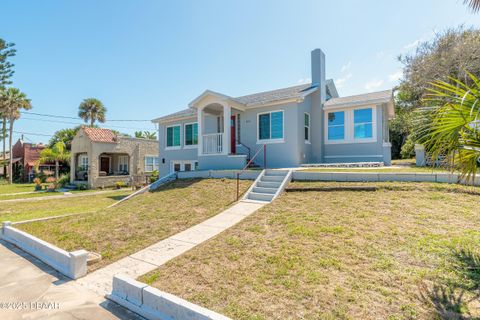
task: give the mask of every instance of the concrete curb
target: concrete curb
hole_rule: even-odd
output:
[[[11,226],[11,222],[4,222],[2,228],[0,238],[16,246],[37,258],[66,276],[72,279],[77,279],[86,275],[87,271],[87,262],[88,252],[85,250],[81,250],[70,252],[68,252],[40,239],[20,230],[16,229]]]
[[[210,310],[189,302],[174,295],[161,291],[123,275],[117,275],[113,277],[112,293],[106,296],[107,299],[111,300],[132,311],[150,320],[181,319],[204,320],[232,320],[229,318]]]

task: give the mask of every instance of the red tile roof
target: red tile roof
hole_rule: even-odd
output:
[[[98,142],[116,143],[117,139],[117,138],[116,134],[112,131],[108,129],[86,127],[82,128],[86,134],[91,141]]]

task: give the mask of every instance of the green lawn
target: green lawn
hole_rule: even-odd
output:
[[[17,193],[26,192],[30,192],[34,191],[35,185],[36,184],[30,183],[20,183],[8,184],[4,182],[0,182],[0,200],[2,195],[6,194]]]
[[[130,190],[126,190],[122,191],[113,191],[97,195],[86,195],[81,197],[77,197],[57,199],[44,199],[36,201],[34,200],[23,202],[0,202],[0,221],[22,221],[37,218],[62,215],[72,213],[76,213],[98,211],[119,200],[133,191]]]
[[[115,207],[103,209],[93,213],[41,222],[22,224],[19,228],[66,250],[84,249],[102,254],[102,261],[88,267],[93,270],[140,250],[169,236],[175,234],[208,218],[219,213],[233,203],[235,199],[236,181],[225,179],[187,179],[174,181],[155,192],[142,194]],[[240,181],[241,192],[245,192],[252,181]]]
[[[236,319],[478,319],[480,315],[480,194],[480,189],[446,184],[410,183],[369,183],[379,187],[379,191],[288,192],[237,225],[152,272],[139,279],[166,291]],[[289,187],[326,187],[334,184],[317,182],[294,182]],[[334,183],[339,186],[352,184]]]

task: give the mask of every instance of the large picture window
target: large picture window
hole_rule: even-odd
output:
[[[119,160],[118,168],[120,172],[128,172],[128,160],[129,160],[128,156],[121,156],[120,155]]]
[[[186,124],[185,127],[185,146],[191,146],[198,145],[198,123],[192,123],[190,124]]]
[[[373,125],[372,108],[367,108],[363,109],[358,109],[354,110],[354,139],[364,139],[373,137]]]
[[[328,140],[344,140],[345,138],[345,112],[343,111],[340,111],[336,112],[332,112],[328,113]]]
[[[258,115],[258,141],[277,140],[281,140],[284,138],[283,125],[283,111],[274,111],[276,112],[263,113]]]
[[[167,148],[171,148],[180,147],[180,125],[175,126],[167,127],[167,140],[166,142]]]

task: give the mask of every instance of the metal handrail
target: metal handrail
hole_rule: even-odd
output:
[[[248,158],[250,161],[251,152],[251,148],[241,142],[239,142],[241,141],[237,139],[236,142],[237,146],[238,144],[244,147],[248,150]]]
[[[239,193],[239,179],[240,175],[244,173],[249,166],[253,161],[260,153],[263,149],[264,161],[264,169],[267,169],[266,154],[266,143],[265,145],[264,143],[263,148],[258,149],[258,150],[253,157],[253,158],[248,161],[246,165],[241,171],[237,173],[236,193],[236,198],[238,202],[240,196]]]

